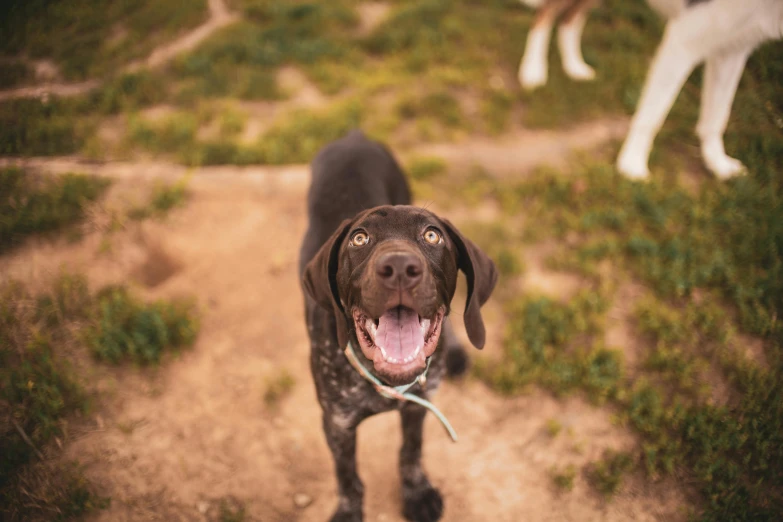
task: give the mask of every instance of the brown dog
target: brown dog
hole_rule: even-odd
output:
[[[389,152],[356,131],[321,150],[312,165],[313,178],[308,201],[309,228],[303,244],[300,265],[305,296],[306,316],[311,344],[311,367],[323,416],[324,431],[335,461],[340,501],[332,521],[362,521],[363,487],[356,468],[356,429],[361,421],[372,415],[397,408],[402,414],[403,442],[399,462],[402,481],[403,513],[410,520],[429,522],[440,519],[444,506],[439,492],[430,483],[421,466],[422,428],[426,410],[422,405],[383,396],[346,358],[346,346],[353,346],[357,364],[388,386],[409,385],[408,392],[425,399],[434,391],[448,366],[453,373],[464,370],[466,357],[445,321],[456,286],[458,269],[464,271],[469,286],[464,320],[469,338],[478,349],[484,347],[485,331],[479,308],[489,297],[498,278],[493,262],[449,222],[424,209],[411,206],[408,187],[401,170]]]

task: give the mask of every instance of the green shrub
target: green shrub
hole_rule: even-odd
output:
[[[99,496],[94,485],[86,479],[82,466],[77,462],[51,462],[43,461],[24,467],[5,487],[0,489],[0,511],[7,522],[48,521],[59,521],[80,519],[92,511],[108,507],[110,498]]]
[[[15,469],[31,460],[35,454],[35,448],[48,441],[52,436],[60,433],[59,418],[84,404],[80,388],[69,374],[66,366],[53,355],[50,341],[45,338],[32,339],[20,350],[7,344],[0,349],[0,357],[2,364],[2,397],[10,406],[10,425],[3,425],[4,450],[0,467],[0,488],[9,479]],[[23,431],[29,442],[18,431]]]
[[[51,515],[51,511],[65,513],[84,511],[95,498],[87,486],[73,481],[79,476],[66,469],[46,473],[37,462],[51,437],[62,435],[61,419],[74,411],[87,409],[87,398],[63,355],[63,341],[47,324],[47,314],[36,305],[44,299],[32,297],[20,283],[4,281],[0,285],[0,445],[4,449],[0,454],[0,504],[4,519],[25,520]],[[75,301],[67,297],[64,283],[56,292],[67,311]]]
[[[97,359],[117,364],[127,359],[142,365],[158,363],[165,352],[171,351],[192,345],[198,332],[198,323],[194,305],[190,300],[159,301],[148,304],[142,303],[123,287],[110,287],[101,291],[96,297],[95,309],[89,325],[85,332],[85,339]]]

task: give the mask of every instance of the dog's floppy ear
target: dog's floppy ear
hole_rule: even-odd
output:
[[[465,273],[467,281],[467,298],[464,316],[464,323],[469,339],[476,348],[482,349],[485,343],[486,334],[480,308],[489,298],[497,282],[498,274],[495,266],[492,260],[472,242],[464,237],[448,220],[442,220],[447,229],[447,232],[455,245],[457,250],[457,267]]]
[[[338,341],[342,347],[348,343],[348,334],[344,311],[341,303],[336,279],[339,249],[345,237],[348,233],[352,220],[346,219],[338,226],[336,230],[324,244],[306,266],[302,278],[302,283],[307,294],[315,300],[321,307],[334,311],[337,324]]]
[[[351,220],[346,218],[337,228],[306,266],[303,275],[303,285],[307,293],[319,304],[323,307],[329,309],[336,305],[341,310],[340,299],[336,282],[336,275],[339,249],[348,231]]]

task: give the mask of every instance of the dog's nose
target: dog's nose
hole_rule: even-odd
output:
[[[396,289],[409,290],[418,285],[422,278],[423,270],[422,262],[420,258],[414,254],[402,252],[392,252],[381,255],[376,262],[376,272],[383,285],[389,289],[396,290]]]

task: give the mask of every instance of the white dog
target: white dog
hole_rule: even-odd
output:
[[[653,141],[682,86],[694,68],[702,62],[706,62],[699,120],[696,129],[701,142],[701,152],[707,168],[720,178],[727,178],[745,172],[744,165],[724,152],[723,138],[734,96],[747,59],[754,49],[763,42],[783,37],[783,0],[647,0],[651,5],[668,19],[664,35],[651,65],[637,110],[617,161],[618,170],[630,178],[643,179],[649,175],[647,164]],[[581,37],[588,10],[595,0],[521,0],[527,4],[538,8],[536,19],[527,39],[527,46],[519,68],[519,80],[525,89],[540,87],[547,82],[547,58],[550,34],[556,18],[560,16],[558,41],[563,67],[567,75],[576,80],[592,80],[596,73],[584,62],[581,52]]]

